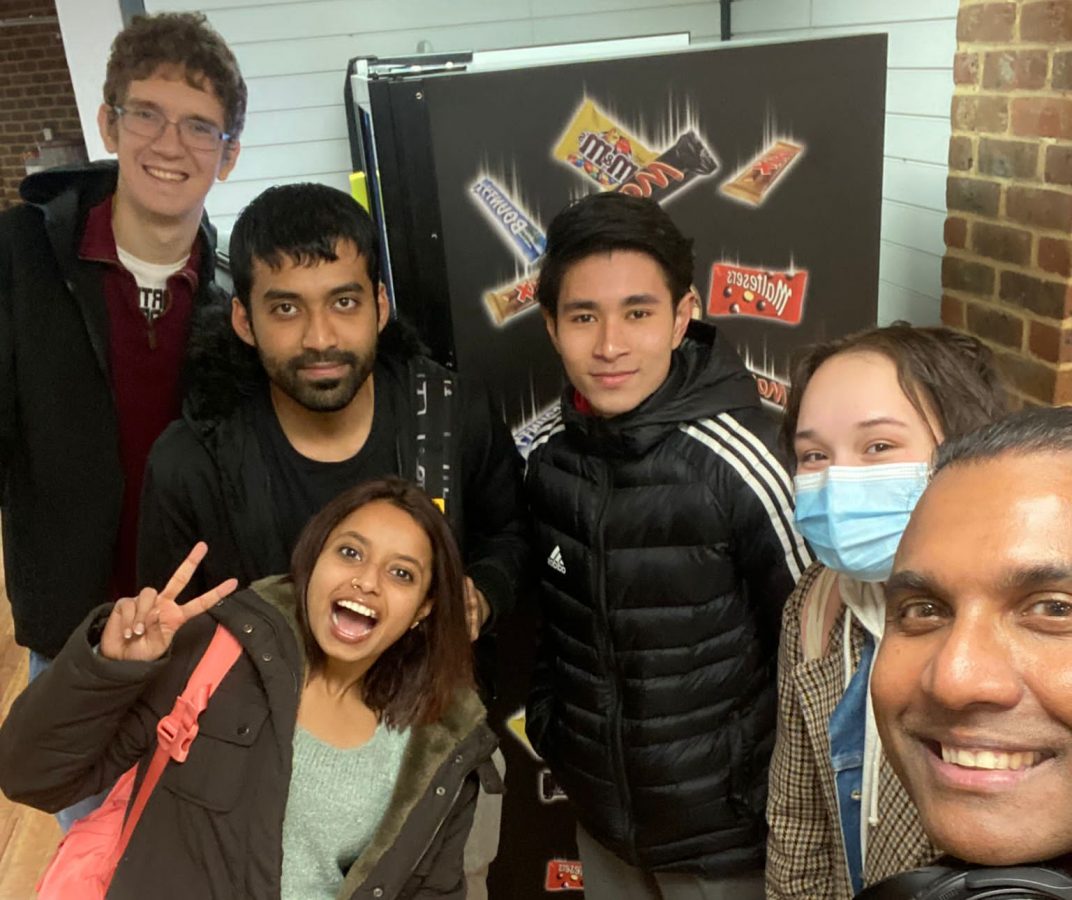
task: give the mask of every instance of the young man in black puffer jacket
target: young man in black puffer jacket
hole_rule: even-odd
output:
[[[761,408],[754,382],[734,350],[711,325],[691,321],[693,248],[657,203],[617,194],[600,194],[578,201],[559,214],[551,224],[537,292],[549,333],[570,381],[558,414],[538,436],[528,458],[527,488],[537,529],[533,557],[539,565],[545,641],[526,716],[529,737],[565,789],[579,817],[578,840],[588,898],[762,898],[767,767],[774,737],[776,648],[782,605],[811,556],[793,530],[791,483],[772,451],[774,427]]]

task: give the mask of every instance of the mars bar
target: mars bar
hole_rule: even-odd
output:
[[[644,198],[651,198],[661,202],[696,178],[710,175],[718,169],[718,164],[713,155],[695,131],[688,131],[679,136],[676,142],[656,159],[637,171],[632,178],[618,189],[622,193]]]

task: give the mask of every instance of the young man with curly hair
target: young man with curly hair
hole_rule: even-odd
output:
[[[152,441],[180,411],[180,374],[194,309],[225,301],[214,286],[215,237],[204,216],[205,197],[215,181],[225,179],[237,161],[247,90],[231,50],[200,14],[167,14],[135,18],[114,40],[97,121],[106,147],[117,160],[32,174],[19,188],[25,203],[0,214],[0,487],[6,579],[18,642],[31,650],[31,679],[55,656],[84,615],[98,603],[132,593],[134,584],[137,517],[143,470]]]

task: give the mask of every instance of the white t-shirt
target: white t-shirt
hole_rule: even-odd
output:
[[[117,254],[120,262],[134,277],[139,289],[139,306],[148,321],[153,321],[165,312],[169,304],[167,282],[170,277],[184,268],[189,258],[189,254],[177,262],[165,264],[149,263],[134,256],[117,245]]]

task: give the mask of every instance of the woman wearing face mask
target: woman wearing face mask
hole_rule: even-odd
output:
[[[884,620],[883,580],[888,576],[900,537],[927,480],[930,461],[937,444],[1002,416],[1007,411],[1005,394],[989,351],[976,340],[943,328],[916,328],[900,323],[810,347],[796,365],[781,434],[789,457],[795,464],[796,524],[820,561],[804,573],[784,612],[779,657],[779,721],[770,774],[767,897],[773,900],[848,900],[866,884],[926,863],[937,855],[925,837],[909,798],[883,759],[869,702],[868,678],[876,644],[881,638]]]
[[[71,638],[53,666],[20,696],[0,732],[0,785],[10,798],[51,811],[95,792],[154,751],[156,723],[169,710],[218,623],[237,638],[244,651],[210,698],[185,762],[169,762],[115,871],[107,897],[112,898],[403,898],[464,898],[463,847],[472,822],[479,777],[494,791],[498,777],[490,760],[496,741],[473,689],[462,565],[446,520],[422,491],[396,478],[362,484],[341,494],[307,524],[293,553],[291,578],[266,579],[230,597],[234,580],[180,607],[174,601],[206,551],[200,543],[166,587],[96,610]]]

